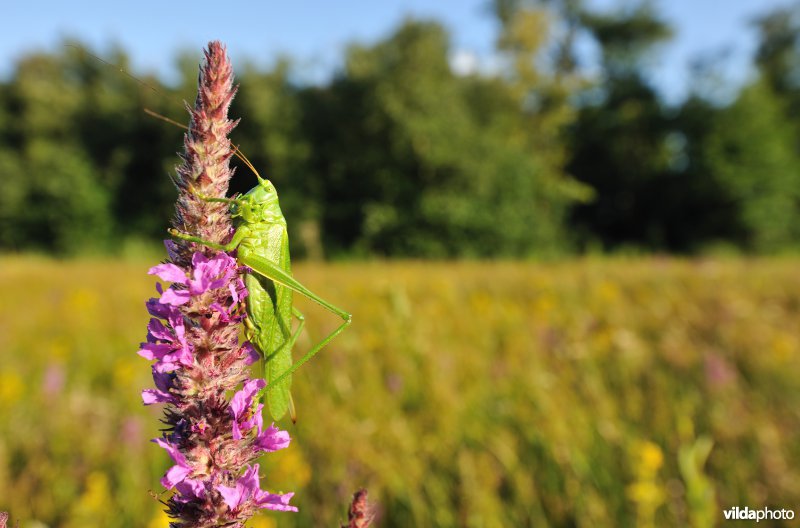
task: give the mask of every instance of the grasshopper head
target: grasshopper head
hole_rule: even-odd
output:
[[[279,205],[277,193],[272,183],[268,180],[259,178],[259,184],[245,194],[237,205],[234,215],[240,217],[247,223],[260,223],[265,222],[270,223],[283,221],[283,217]]]

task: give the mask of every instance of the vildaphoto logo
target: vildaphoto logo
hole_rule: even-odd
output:
[[[794,511],[790,509],[778,509],[772,510],[766,507],[759,509],[752,509],[748,507],[743,508],[735,506],[723,511],[725,520],[753,520],[757,522],[764,520],[790,520],[794,519],[795,515]]]

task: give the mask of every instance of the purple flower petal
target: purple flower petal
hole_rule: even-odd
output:
[[[195,263],[193,277],[199,293],[215,288],[212,284],[222,276],[227,263],[226,260],[227,255],[223,253],[219,253],[211,259],[206,261],[199,265]]]
[[[144,405],[149,405],[157,403],[172,403],[176,401],[174,396],[168,393],[154,389],[144,389],[141,394]]]
[[[180,306],[190,302],[190,292],[187,290],[177,290],[170,288],[164,292],[159,300],[160,303],[175,306]]]
[[[281,511],[298,511],[297,508],[288,504],[294,493],[289,493],[281,495],[273,494],[260,489],[258,476],[259,464],[254,464],[237,480],[235,488],[223,486],[217,486],[216,488],[221,494],[224,500],[232,511],[248,500],[252,500],[258,507]]]
[[[237,482],[237,484],[241,484],[242,486],[251,491],[259,488],[259,464],[255,464],[249,467],[243,474]]]
[[[256,464],[249,467],[245,472],[236,482],[233,488],[221,485],[216,486],[230,510],[234,510],[253,495],[254,489],[258,489],[258,473],[259,465]]]
[[[240,391],[236,392],[231,400],[230,409],[234,418],[239,418],[252,404],[252,398],[258,391],[266,386],[265,380],[261,379],[252,379],[245,383]]]
[[[231,266],[231,267],[226,268],[224,273],[218,279],[211,282],[209,286],[209,289],[221,288],[231,283],[232,279],[236,275],[236,271],[235,267]]]
[[[171,307],[166,317],[169,323],[179,340],[185,336],[185,326],[183,317],[181,313],[178,308]]]
[[[243,281],[241,277],[237,277],[235,281],[231,282],[228,286],[233,300],[233,304],[238,304],[240,300],[247,296],[248,292]]]
[[[148,324],[148,335],[147,340],[151,343],[157,340],[172,341],[172,335],[165,325],[158,319],[152,318]]]
[[[159,360],[173,350],[172,345],[165,343],[141,343],[141,347],[137,354],[146,359],[151,360],[155,359]]]
[[[246,415],[252,406],[252,397],[267,384],[263,379],[254,379],[245,383],[242,389],[233,395],[229,409],[234,419],[233,426],[233,437],[236,441],[242,438],[240,426],[245,430],[251,430],[255,423],[252,419],[243,422],[241,418]],[[257,412],[260,417],[260,406]]]
[[[223,322],[228,323],[237,323],[243,318],[240,316],[232,316],[231,314],[234,312],[235,304],[231,305],[230,309],[227,309],[217,302],[213,302],[209,307],[210,310],[216,311],[220,314],[220,318]]]
[[[247,499],[245,497],[246,490],[237,482],[234,487],[230,487],[221,485],[217,485],[216,488],[222,496],[224,501],[228,506],[231,511],[237,509],[242,502]]]
[[[163,242],[170,260],[175,261],[180,260],[180,252],[178,246],[174,240],[170,239],[163,240]]]
[[[161,373],[173,371],[181,366],[193,366],[194,362],[192,347],[187,340],[183,316],[177,308],[170,307],[165,314],[171,328],[164,326],[159,320],[152,320],[148,326],[148,343],[142,343],[138,354],[147,359],[159,361],[154,367],[155,371]],[[152,341],[167,341],[161,343]]]
[[[168,489],[183,481],[192,471],[185,457],[176,446],[161,438],[157,438],[152,440],[167,451],[170,456],[176,464],[170,468],[160,482],[164,487]]]
[[[231,281],[236,272],[236,263],[234,259],[225,253],[218,253],[210,260],[200,252],[196,252],[192,258],[191,278],[187,278],[185,272],[176,265],[169,263],[156,266],[150,269],[148,273],[156,275],[162,280],[188,286],[187,290],[171,288],[166,290],[161,296],[160,303],[178,306],[188,303],[191,296],[199,295],[211,289],[215,289],[224,286]]]
[[[172,459],[177,463],[186,465],[186,461],[185,457],[175,445],[162,438],[156,438],[154,439],[150,440],[166,450]]]
[[[175,377],[170,374],[157,371],[154,366],[152,374],[157,389],[146,389],[142,391],[142,398],[145,405],[150,405],[156,403],[172,403],[176,401],[175,396],[169,393],[169,389],[173,387],[172,383]]]
[[[174,264],[167,263],[165,264],[161,264],[153,267],[148,270],[148,274],[157,276],[164,281],[182,284],[186,284],[188,281],[185,272],[179,267]]]
[[[192,295],[199,295],[209,290],[219,288],[228,283],[234,275],[236,263],[234,259],[225,253],[218,253],[210,260],[200,253],[195,253],[193,257],[193,264],[192,279],[188,281],[189,290]]]
[[[235,510],[239,506],[242,501],[244,492],[238,485],[233,488],[221,485],[217,485],[216,488],[222,496],[224,501],[228,506],[230,510]]]
[[[255,502],[259,507],[277,511],[288,511],[297,512],[298,508],[288,504],[294,493],[278,494],[273,494],[260,490],[258,490],[254,496]]]
[[[158,361],[153,367],[154,371],[161,373],[173,371],[181,366],[193,366],[194,360],[192,351],[189,347],[188,343],[184,342],[176,344],[174,343],[142,343],[140,350],[136,353],[146,359],[150,360],[154,359]]]
[[[260,354],[250,342],[246,340],[243,344],[239,352],[247,355],[246,360],[246,364],[250,365],[254,363],[260,359]]]
[[[203,266],[208,262],[208,258],[201,252],[195,252],[192,257],[192,267],[195,269],[199,268]]]
[[[252,416],[250,420],[248,420],[242,424],[243,428],[249,430],[255,427],[258,432],[260,433],[263,427],[263,423],[262,412],[264,405],[260,403],[254,411]]]
[[[290,443],[291,439],[288,432],[279,430],[273,423],[268,429],[258,434],[255,444],[258,449],[267,452],[273,452],[288,447]]]
[[[175,499],[183,503],[193,499],[204,499],[206,494],[206,489],[204,484],[201,480],[187,478],[175,485],[176,489],[182,496]]]
[[[163,319],[167,317],[169,310],[173,308],[171,306],[160,303],[159,299],[154,298],[150,298],[146,303],[146,307],[149,314],[155,317],[158,317]],[[164,292],[159,291],[160,294]]]
[[[234,440],[239,440],[244,437],[243,436],[238,422],[234,421],[233,425],[232,426],[232,436]]]
[[[209,307],[210,310],[218,312],[222,321],[226,323],[231,321],[228,311],[218,302],[213,302]]]
[[[192,471],[189,467],[176,464],[169,469],[160,482],[164,488],[169,489],[183,481]]]
[[[209,259],[203,254],[197,251],[192,258],[192,278],[189,282],[189,287],[193,294],[196,295],[203,293],[208,289],[208,284],[215,277],[210,275],[213,271],[212,266],[208,266]]]
[[[157,388],[161,391],[166,392],[173,387],[174,376],[169,374],[159,373],[153,370],[152,374],[154,382]]]
[[[249,419],[242,421],[235,420],[233,423],[233,438],[236,440],[243,438],[242,431],[250,431],[256,426],[259,435],[263,424],[262,414],[263,404],[259,404],[253,412],[251,417]]]
[[[165,373],[174,371],[183,366],[190,367],[194,365],[194,358],[190,350],[178,349],[171,353],[163,356],[157,363],[152,366],[154,370],[160,373]]]

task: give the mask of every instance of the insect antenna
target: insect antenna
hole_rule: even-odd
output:
[[[242,151],[235,145],[234,149],[236,155],[253,173],[256,176],[260,183],[263,183],[264,179],[260,175],[258,171]]]
[[[188,126],[185,125],[163,115],[149,109],[145,107],[143,110],[145,113],[151,116],[183,129],[188,130]]]
[[[100,57],[89,52],[84,48],[71,44],[63,44],[67,47],[71,47],[84,54],[89,56],[115,70],[131,79],[143,87],[146,88],[163,97],[165,95],[153,86],[131,74],[125,69],[117,65],[111,63],[105,60]]]
[[[260,181],[263,180],[255,167],[237,145],[233,145],[234,155],[245,164],[245,166],[253,172]],[[183,129],[188,131],[189,127],[172,119],[147,108],[144,108],[144,112],[149,115]]]
[[[131,74],[125,69],[117,65],[111,63],[98,56],[93,54],[78,46],[71,44],[65,44],[65,46],[73,48],[89,56],[133,80],[141,86],[150,90],[162,97],[167,97],[160,91],[153,86]],[[233,146],[234,153],[238,159],[242,161],[249,170],[256,176],[260,183],[264,181],[255,167],[239,148],[238,146]],[[188,126],[145,107],[142,111],[151,116],[188,131]]]

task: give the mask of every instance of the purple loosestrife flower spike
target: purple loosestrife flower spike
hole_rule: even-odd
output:
[[[240,344],[239,333],[244,312],[242,301],[247,295],[240,266],[232,255],[190,242],[166,240],[169,260],[148,271],[170,285],[165,289],[157,283],[158,296],[145,303],[151,318],[138,354],[151,362],[154,387],[141,392],[144,405],[165,404],[165,434],[153,441],[166,450],[173,463],[160,482],[173,493],[166,503],[174,528],[244,527],[245,522],[260,509],[298,511],[288,503],[293,493],[273,494],[261,489],[257,458],[262,454],[284,448],[291,442],[288,433],[272,425],[264,431],[260,405],[253,398],[265,385],[264,380],[250,379],[248,368],[259,356],[249,343]],[[226,116],[235,92],[232,70],[223,46],[218,42],[209,43],[199,77],[199,90],[184,143],[183,163],[177,170],[174,180],[179,192],[173,228],[223,245],[234,232],[227,204],[209,201],[201,197],[225,197],[232,172],[228,164],[233,151],[227,136],[236,124]]]
[[[375,508],[368,503],[367,496],[368,494],[366,489],[359,489],[354,495],[349,509],[348,516],[349,523],[345,526],[343,524],[342,528],[368,528],[376,516]]]

